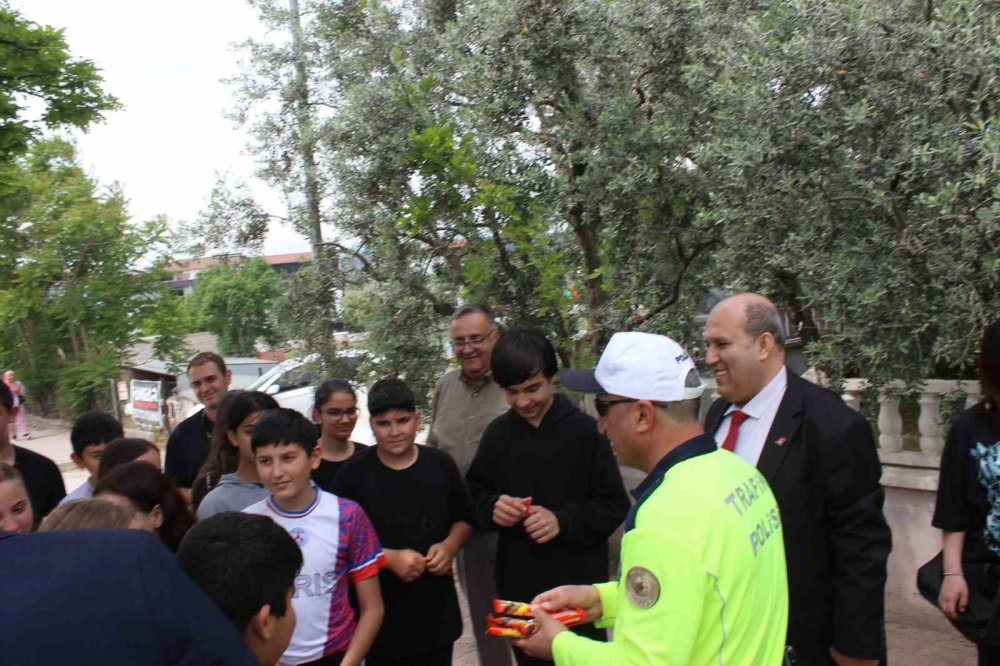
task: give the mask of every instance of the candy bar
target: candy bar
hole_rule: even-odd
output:
[[[489,627],[486,631],[487,635],[498,636],[511,639],[520,639],[526,637],[522,633],[514,629],[499,627]]]
[[[498,627],[517,630],[524,635],[528,635],[534,632],[536,628],[536,624],[535,620],[527,618],[506,617],[504,616],[498,617],[490,615],[488,618],[488,626]]]
[[[493,601],[493,610],[498,615],[505,615],[519,617],[533,617],[530,604],[518,602],[495,599]]]

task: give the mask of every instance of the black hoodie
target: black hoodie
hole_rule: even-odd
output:
[[[474,525],[481,530],[500,530],[495,575],[499,594],[506,599],[528,602],[539,593],[563,584],[591,584],[608,580],[608,538],[623,521],[630,505],[617,464],[607,440],[599,434],[595,421],[575,407],[564,395],[557,394],[537,429],[512,409],[493,420],[485,430],[466,479],[474,504]],[[531,540],[521,523],[509,528],[500,528],[492,522],[493,507],[500,494],[533,498],[533,504],[553,510],[561,529],[556,539],[540,545]]]

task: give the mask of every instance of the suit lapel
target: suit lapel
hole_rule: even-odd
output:
[[[802,421],[803,408],[802,401],[802,393],[795,384],[803,380],[788,369],[787,374],[788,379],[786,389],[758,461],[757,467],[768,482],[772,484],[783,459],[789,447],[793,445],[793,439]]]
[[[723,416],[731,403],[721,398],[712,404],[706,416],[705,428],[705,432],[714,437],[721,422]]]

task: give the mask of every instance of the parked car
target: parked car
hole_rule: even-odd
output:
[[[294,409],[311,419],[314,401],[315,388],[326,378],[318,355],[313,354],[280,363],[244,389],[260,391],[273,396],[280,406]],[[367,405],[367,387],[355,386],[359,413],[358,420],[352,436],[352,440],[373,446],[375,442],[370,426]],[[344,350],[338,355],[350,363],[360,365],[364,357],[364,352],[357,350]],[[417,435],[417,442],[422,443],[426,442],[427,430],[425,426]]]

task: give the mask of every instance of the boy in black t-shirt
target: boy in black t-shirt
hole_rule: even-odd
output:
[[[380,573],[385,612],[384,623],[368,655],[366,666],[451,666],[453,642],[462,634],[462,624],[451,569],[454,557],[471,536],[469,497],[453,459],[440,451],[414,444],[420,421],[412,391],[399,379],[384,379],[372,386],[368,399],[370,422],[377,444],[345,462],[333,483],[335,494],[358,501],[370,518],[382,543],[387,565]]]

